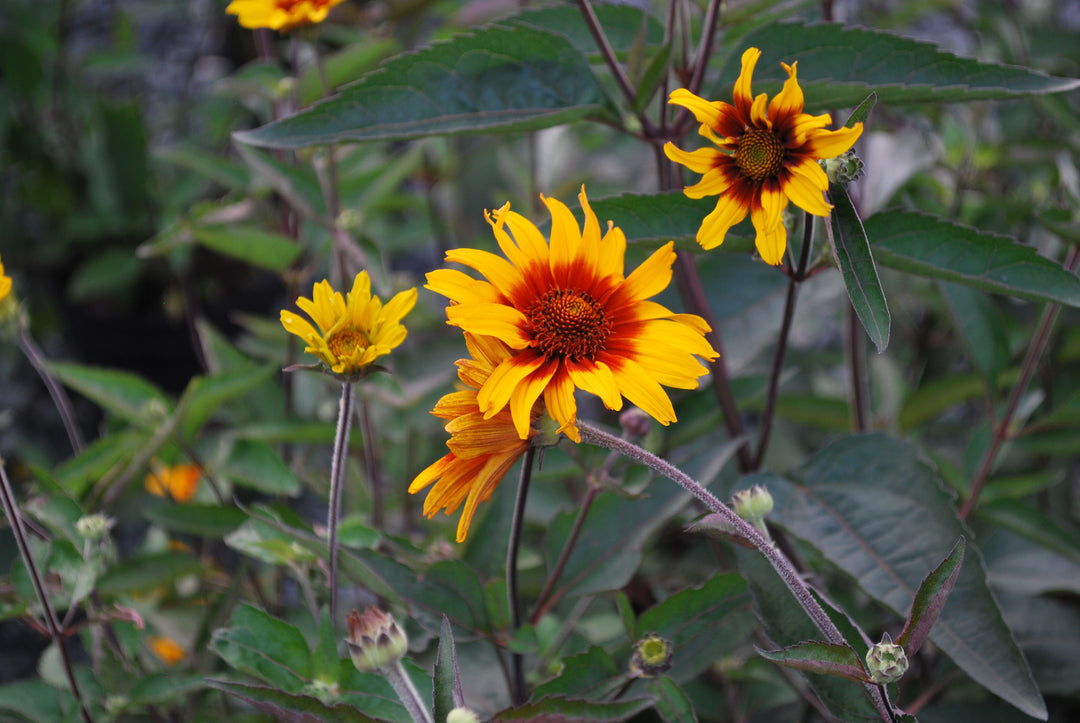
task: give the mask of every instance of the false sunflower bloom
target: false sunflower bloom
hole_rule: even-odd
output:
[[[202,471],[199,466],[192,464],[180,464],[172,466],[159,466],[153,469],[144,479],[144,487],[151,494],[157,496],[167,496],[177,502],[188,502],[196,495],[202,475]]]
[[[238,16],[238,21],[241,26],[251,29],[266,28],[282,32],[288,32],[298,27],[320,23],[325,20],[330,10],[345,0],[234,0],[226,7],[226,13]]]
[[[494,337],[478,337],[465,333],[466,341],[472,358],[457,361],[458,375],[465,388],[443,396],[432,411],[435,416],[448,420],[445,429],[452,435],[447,444],[450,452],[420,473],[409,486],[409,493],[416,493],[434,483],[424,503],[423,513],[430,518],[443,508],[449,516],[465,503],[457,529],[456,542],[463,542],[479,502],[487,501],[509,469],[525,452],[530,445],[529,438],[536,433],[530,426],[526,431],[526,438],[519,437],[509,410],[504,409],[491,416],[484,416],[478,402],[478,392],[500,364],[512,356],[511,349]],[[534,404],[529,413],[529,425],[541,415],[541,404]]]
[[[780,264],[786,248],[786,232],[781,213],[790,201],[811,214],[827,217],[832,207],[822,196],[828,188],[828,178],[816,161],[837,156],[851,148],[862,132],[862,123],[833,131],[823,128],[832,122],[829,114],[814,116],[803,113],[804,96],[796,77],[796,64],[781,64],[789,76],[780,93],[769,102],[766,94],[751,95],[751,76],[762,51],[752,47],[743,53],[741,71],[734,87],[734,106],[722,101],[710,102],[680,88],[671,93],[669,103],[687,108],[701,124],[699,132],[718,147],[686,152],[669,143],[663,147],[668,158],[704,175],[701,181],[683,191],[691,198],[721,195],[715,209],[704,219],[696,239],[705,250],[721,245],[728,230],[750,214],[756,233],[756,246],[763,260],[772,265]]]
[[[528,437],[533,405],[542,396],[548,413],[559,425],[559,431],[580,442],[576,421],[575,387],[598,396],[608,409],[621,409],[623,396],[665,425],[676,419],[671,402],[662,386],[696,389],[698,377],[708,373],[694,355],[711,360],[719,355],[703,337],[710,327],[698,316],[674,313],[649,298],[661,292],[670,282],[675,255],[671,241],[659,249],[628,276],[624,276],[625,235],[610,222],[604,234],[582,188],[579,198],[586,218],[582,230],[566,205],[541,195],[552,216],[550,245],[531,222],[510,210],[509,203],[486,217],[506,258],[482,250],[458,249],[447,252],[446,260],[474,268],[487,280],[477,280],[458,270],[437,270],[427,274],[427,287],[454,302],[447,308],[448,323],[475,335],[496,337],[515,353],[500,362],[478,392],[477,401],[484,418],[491,418],[508,407],[519,438]]]
[[[415,305],[418,291],[414,288],[398,293],[384,306],[378,296],[371,295],[370,279],[366,271],[362,271],[355,277],[352,289],[345,299],[324,280],[314,285],[312,300],[300,296],[295,304],[315,322],[317,329],[296,313],[288,310],[281,310],[280,319],[285,329],[308,343],[304,351],[315,355],[335,374],[353,380],[363,377],[375,359],[388,353],[406,338],[407,330],[399,322]]]

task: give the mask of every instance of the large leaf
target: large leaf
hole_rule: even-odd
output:
[[[922,276],[958,282],[995,293],[1008,294],[1035,301],[1051,301],[1080,307],[1080,279],[1053,261],[1041,256],[1032,248],[1018,243],[1009,238],[981,231],[918,213],[903,211],[886,211],[867,218],[864,226],[878,264]]]
[[[629,244],[641,244],[658,247],[670,240],[676,241],[676,248],[684,250],[701,250],[695,240],[697,232],[705,216],[716,207],[716,198],[690,199],[681,190],[656,194],[624,194],[619,196],[590,200],[590,205],[602,223],[610,220],[623,231]],[[741,238],[729,232],[721,249],[725,251],[750,251],[754,249],[752,237]]]
[[[933,569],[961,535],[969,536],[953,511],[953,501],[941,486],[935,473],[909,444],[880,435],[846,437],[821,451],[789,480],[769,474],[756,481],[766,483],[776,502],[773,518],[849,575],[868,594],[903,617],[911,607],[922,578]],[[1028,667],[987,586],[986,576],[978,550],[971,546],[948,601],[928,637],[974,680],[1027,714],[1045,720],[1048,713]]]
[[[829,196],[835,207],[828,220],[836,258],[850,301],[864,328],[874,343],[879,354],[885,350],[889,343],[891,318],[884,293],[881,287],[874,261],[863,225],[844,187],[839,184],[830,184]]]
[[[210,647],[236,670],[257,676],[285,692],[297,693],[311,677],[310,651],[303,635],[295,626],[271,616],[258,608],[245,604],[237,607],[233,614],[230,627],[215,630]]]
[[[583,53],[600,55],[595,40],[579,8],[567,5],[525,10],[518,14],[500,21],[499,25],[532,27],[564,35],[577,50]],[[646,43],[656,45],[663,43],[663,28],[654,17],[629,4],[601,3],[595,5],[594,10],[609,42],[617,52],[630,50],[644,27]]]
[[[160,405],[161,410],[168,412],[171,408],[171,403],[163,391],[143,378],[129,372],[64,362],[53,362],[48,365],[50,371],[66,385],[85,396],[106,410],[128,421],[137,423],[144,422],[146,413],[152,404]]]
[[[207,684],[243,701],[260,711],[271,716],[273,720],[291,723],[323,723],[327,721],[337,721],[341,723],[376,723],[376,719],[369,718],[352,705],[341,703],[334,705],[327,705],[316,698],[305,695],[291,694],[272,687],[249,685],[229,681],[208,679]]]
[[[733,47],[722,74],[717,98],[730,97],[730,89],[739,73],[739,55],[749,45],[763,50],[755,70],[754,92],[775,92],[787,76],[779,63],[798,61],[798,78],[811,110],[855,106],[871,91],[876,92],[880,103],[934,102],[1016,97],[1027,94],[1063,92],[1080,86],[1080,80],[1054,77],[1025,68],[980,62],[941,51],[929,44],[882,32],[833,24],[796,22],[770,25],[748,34],[738,47]]]
[[[584,57],[565,37],[535,28],[492,26],[388,60],[378,70],[343,88],[337,95],[298,114],[251,131],[235,134],[241,142],[265,147],[290,148],[341,141],[409,139],[436,134],[499,132],[535,130],[607,113],[608,101]]]
[[[189,383],[185,393],[186,402],[181,417],[181,431],[186,438],[196,434],[216,410],[227,401],[245,394],[277,373],[278,369],[277,365],[249,365],[244,368],[240,368],[205,376],[196,376]]]
[[[293,239],[284,235],[256,228],[237,226],[196,226],[191,229],[197,241],[208,248],[222,254],[270,271],[281,273],[287,269],[302,251],[302,247]]]

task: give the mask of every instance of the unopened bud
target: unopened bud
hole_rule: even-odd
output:
[[[346,233],[355,234],[361,230],[365,221],[364,215],[361,211],[350,208],[345,208],[339,213],[337,219],[337,227]]]
[[[741,518],[753,523],[761,520],[774,509],[774,501],[767,489],[759,485],[755,485],[748,489],[737,492],[733,495],[732,506],[736,514]]]
[[[372,672],[389,667],[402,658],[407,651],[408,643],[406,635],[391,615],[376,607],[370,606],[361,614],[354,610],[349,615],[347,619],[349,635],[345,640],[353,662],[357,669],[362,672]]]
[[[100,513],[86,515],[77,520],[75,524],[75,528],[79,535],[88,540],[92,541],[96,541],[100,540],[106,536],[111,528],[116,524],[116,520]]]
[[[476,713],[465,707],[456,707],[447,714],[446,723],[479,723],[479,719]]]
[[[637,407],[630,407],[621,413],[619,417],[619,422],[622,429],[629,438],[642,437],[648,434],[651,429],[651,417],[645,412]]]
[[[630,663],[630,670],[633,675],[648,678],[659,676],[670,670],[673,664],[673,644],[656,633],[648,633],[637,642],[636,641]]]
[[[853,182],[863,175],[863,163],[854,150],[849,150],[840,155],[823,161],[824,169],[830,182],[834,183],[845,184]]]
[[[895,683],[901,679],[908,669],[909,663],[905,652],[901,646],[893,643],[890,636],[886,633],[880,643],[874,645],[868,652],[866,656],[866,666],[872,682],[879,684]]]

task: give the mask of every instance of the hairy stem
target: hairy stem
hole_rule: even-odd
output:
[[[329,582],[331,619],[336,624],[337,614],[338,548],[338,527],[347,456],[349,432],[351,424],[353,400],[353,384],[345,381],[342,385],[342,394],[339,406],[339,412],[332,459],[327,525],[330,562]]]
[[[36,344],[25,328],[19,328],[19,344],[25,355],[45,385],[60,416],[72,448],[76,455],[82,452],[84,443],[78,428],[70,401],[63,387],[55,378],[48,369],[44,354]]]
[[[515,632],[520,628],[522,615],[517,576],[518,558],[524,521],[524,513],[536,449],[530,446],[524,456],[511,525],[508,544],[506,567],[507,590],[511,632]],[[510,696],[516,706],[526,701],[526,689],[523,657],[520,653],[512,652],[513,684]]]
[[[428,711],[428,707],[424,704],[419,693],[405,671],[399,659],[392,665],[379,670],[391,685],[399,698],[415,723],[434,723]]]

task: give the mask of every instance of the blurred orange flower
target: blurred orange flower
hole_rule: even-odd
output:
[[[167,467],[156,467],[145,477],[144,482],[145,489],[150,493],[157,496],[167,496],[178,502],[186,502],[191,500],[196,494],[203,473],[199,466],[192,464],[181,464]]]
[[[148,645],[153,654],[166,665],[171,667],[183,660],[186,656],[186,652],[176,641],[169,637],[165,636],[151,636],[148,640]]]

